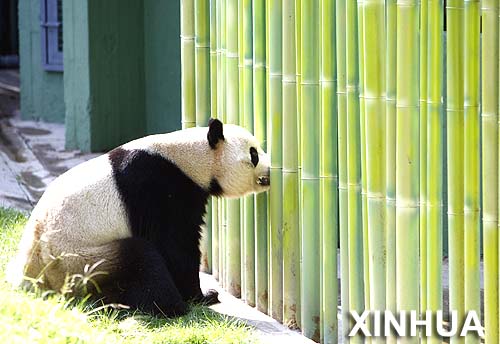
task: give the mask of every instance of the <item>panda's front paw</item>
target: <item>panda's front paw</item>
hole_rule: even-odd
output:
[[[218,298],[219,293],[215,290],[214,289],[210,289],[205,295],[203,295],[200,301],[201,304],[208,306],[219,303],[220,302]]]

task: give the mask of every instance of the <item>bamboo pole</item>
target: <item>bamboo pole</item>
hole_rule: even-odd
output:
[[[220,58],[219,59],[220,32],[218,29],[217,0],[211,0],[210,3],[210,79],[211,109],[211,117],[216,118],[218,115],[218,96],[219,98],[218,89],[218,69]],[[217,198],[212,198],[211,202],[212,210],[211,208],[212,216],[211,220],[212,230],[212,273],[215,279],[219,279],[219,217],[218,202]]]
[[[297,121],[297,97],[295,45],[295,0],[283,0],[283,18],[282,22],[283,42],[283,159],[283,281],[283,323],[292,328],[297,328],[297,310],[300,303],[300,248],[298,184],[298,144]]]
[[[355,310],[360,314],[365,309],[364,300],[364,287],[362,215],[361,182],[360,120],[359,113],[359,84],[358,61],[357,5],[355,1],[348,1],[346,3],[346,61],[347,133],[347,159],[348,203],[348,237],[349,271],[349,310]],[[363,338],[359,335],[350,339],[352,343],[362,342]],[[350,329],[355,325],[350,318]]]
[[[396,98],[397,115],[396,134],[396,164],[397,168],[396,177],[396,272],[397,294],[397,310],[419,310],[419,268],[418,242],[419,238],[419,99],[419,75],[418,62],[419,54],[418,27],[419,10],[417,0],[397,0],[397,89]],[[404,342],[417,343],[418,337],[405,338]]]
[[[480,315],[480,209],[480,153],[479,100],[480,48],[480,27],[479,0],[465,0],[464,19],[464,49],[468,52],[464,54],[464,174],[464,239],[465,243],[464,250],[464,287],[465,291],[464,306],[467,311],[474,310]],[[480,338],[470,332],[465,339],[465,343],[480,343]]]
[[[435,312],[443,308],[442,273],[443,226],[443,158],[444,142],[442,129],[443,121],[443,106],[442,102],[443,88],[443,42],[442,38],[443,16],[443,0],[428,0],[428,51],[427,80],[428,84],[427,91],[427,146],[432,149],[427,149],[427,252],[427,288],[427,309]],[[436,344],[442,343],[442,339],[437,337],[429,338],[429,343]]]
[[[227,0],[220,0],[220,30],[221,52],[220,85],[221,83],[220,99],[221,103],[220,107],[220,114],[219,119],[225,123],[227,118],[226,114],[227,106],[226,100],[227,96],[226,91],[227,86],[226,83],[226,74],[227,70],[226,65],[226,2]],[[222,277],[220,280],[222,287],[226,287],[228,283],[227,262],[227,256],[226,252],[227,242],[227,220],[226,216],[227,210],[227,202],[223,199],[219,199],[219,209],[220,227],[221,229],[219,238],[220,254],[219,252]]]
[[[484,299],[485,343],[498,343],[500,339],[499,326],[499,253],[498,218],[499,204],[498,199],[499,157],[498,136],[499,128],[498,124],[499,102],[499,15],[499,0],[484,0],[482,4],[483,35],[482,40],[482,112],[481,116],[482,122],[482,167],[483,211],[483,241],[484,263]]]
[[[299,245],[299,251],[301,250],[302,244],[301,240],[302,236],[302,208],[303,210],[302,201],[302,186],[301,182],[302,170],[301,151],[302,147],[301,140],[301,96],[302,92],[301,83],[302,78],[301,75],[301,51],[302,47],[301,42],[301,0],[295,0],[295,29],[296,51],[295,55],[296,59],[296,81],[297,85],[296,89],[297,105],[297,155],[298,163],[297,167],[298,173],[298,198],[299,202],[298,217]],[[296,316],[297,326],[301,328],[301,304],[299,301],[297,305]],[[301,268],[301,264],[299,264],[299,272]],[[299,294],[300,292],[300,280],[299,282]],[[300,301],[300,293],[298,298]]]
[[[206,126],[210,117],[211,108],[210,107],[210,41],[210,29],[209,0],[195,0],[194,6],[195,26],[195,72],[196,126]],[[211,201],[207,205],[207,213],[205,216],[205,224],[202,238],[200,246],[201,252],[201,270],[205,272],[211,272],[212,260],[212,255],[211,251],[212,245],[212,212]]]
[[[266,146],[266,70],[265,64],[266,58],[266,35],[265,31],[266,25],[265,0],[253,0],[253,33],[254,37],[253,54],[253,81],[254,129],[255,136],[264,147]],[[260,193],[255,196],[255,240],[256,260],[255,264],[256,274],[256,305],[258,310],[262,312],[267,312],[268,306],[268,288],[267,239],[267,193]]]
[[[268,126],[269,130],[268,135],[268,145],[271,158],[271,188],[269,193],[270,205],[270,216],[269,220],[270,228],[270,244],[269,248],[270,256],[270,271],[269,304],[271,316],[281,322],[283,318],[283,251],[282,242],[283,212],[282,159],[282,108],[283,104],[282,97],[282,0],[269,0],[269,30],[268,34],[270,50],[269,51],[269,86],[268,95],[269,109]]]
[[[238,33],[238,66],[239,88],[239,125],[246,127],[245,122],[245,105],[244,94],[245,90],[244,69],[244,51],[243,53],[244,39],[243,37],[244,33],[243,25],[244,7],[243,0],[237,0],[237,7],[238,17],[237,21]],[[246,204],[246,196],[240,199],[240,238],[241,238],[240,245],[241,263],[240,267],[241,271],[241,299],[246,302],[247,290],[246,284],[247,280],[246,278],[247,272],[245,265],[246,265],[247,245],[246,235],[247,223],[247,219],[253,222],[254,218],[253,214],[250,216],[246,216],[247,207]],[[254,206],[252,201],[252,207]]]
[[[463,52],[463,10],[464,4],[462,0],[448,0],[446,5],[447,21],[447,130],[447,155],[448,177],[448,232],[449,254],[449,308],[458,311],[458,319],[462,319],[465,315],[464,300],[464,207],[464,166],[463,162],[464,144],[464,100],[463,87],[464,83]],[[461,343],[465,341],[457,335],[451,338],[450,343]]]
[[[370,266],[369,262],[370,254],[369,255],[368,210],[367,183],[366,150],[366,126],[365,107],[364,82],[365,72],[364,68],[365,64],[364,33],[364,12],[365,0],[357,0],[358,26],[358,39],[359,83],[359,97],[360,119],[361,158],[361,184],[362,206],[362,222],[363,244],[363,256],[364,278],[365,282],[370,280]],[[364,283],[364,303],[368,308],[370,305],[370,283]],[[366,338],[366,342],[370,343],[372,338]],[[367,319],[368,327],[371,319]]]
[[[396,206],[396,81],[397,45],[396,24],[397,20],[396,5],[396,0],[387,0],[386,7],[386,23],[387,27],[386,54],[386,248],[387,252],[386,257],[386,308],[394,313],[396,312]],[[390,335],[387,339],[387,343],[396,343],[396,337]]]
[[[319,340],[320,334],[319,316],[320,312],[320,297],[318,287],[320,282],[319,267],[320,262],[319,251],[320,228],[319,213],[320,198],[319,193],[319,152],[320,138],[319,81],[319,0],[301,1],[301,13],[302,17],[301,28],[301,70],[302,78],[301,82],[302,94],[301,104],[302,156],[302,204],[303,208],[302,231],[301,308],[302,333],[313,340]]]
[[[238,124],[244,127],[244,74],[243,35],[243,0],[237,0],[237,32],[238,42],[237,46],[238,60],[238,99],[239,97],[238,106]],[[239,200],[240,236],[240,247],[239,247],[241,258],[240,270],[241,282],[240,287],[241,293],[240,295],[241,299],[245,301],[246,289],[245,257],[246,253],[246,239],[245,235],[246,223],[245,213],[246,209],[245,204],[245,196]]]
[[[243,101],[244,119],[243,124],[250,132],[254,133],[253,82],[253,47],[252,14],[252,0],[243,0],[243,55],[244,59],[243,84],[244,91],[243,96]],[[254,195],[245,196],[244,203],[244,261],[242,265],[242,275],[245,281],[244,298],[248,304],[255,307],[255,258],[255,199]]]
[[[321,233],[322,254],[321,265],[321,322],[323,330],[321,338],[323,343],[337,343],[338,333],[337,306],[338,294],[337,267],[337,248],[338,240],[337,236],[338,224],[338,194],[337,189],[338,185],[337,152],[337,110],[336,87],[336,53],[335,2],[331,0],[321,0],[321,64],[320,68],[321,94],[321,129],[320,133],[321,141],[320,157]]]
[[[385,10],[385,1],[372,1],[364,3],[364,83],[366,127],[366,162],[367,182],[369,250],[364,250],[369,252],[370,309],[384,311],[386,306],[386,264],[385,260],[386,250],[386,226],[385,222],[386,208],[386,177],[385,173],[386,155],[386,110],[386,89],[385,70],[386,66],[385,55],[378,52],[386,50],[386,37],[384,16]],[[381,338],[373,341],[382,342]]]
[[[217,67],[217,118],[222,119],[223,97],[222,59],[223,54],[222,45],[222,15],[221,6],[222,0],[216,0],[216,23]],[[222,249],[223,245],[222,237],[223,238],[222,213],[222,199],[218,198],[216,203],[217,205],[217,216],[213,216],[213,222],[217,220],[216,227],[218,228],[217,239],[214,238],[214,242],[218,243],[218,272],[217,277],[220,284],[223,285],[223,270],[224,270]]]
[[[195,0],[194,8],[195,20],[195,91],[196,126],[207,126],[210,115],[210,42],[210,31],[209,0]]]
[[[226,109],[227,123],[235,124],[239,124],[239,85],[238,62],[238,8],[236,0],[226,0],[226,41],[227,45],[226,58]],[[237,297],[241,296],[241,254],[240,250],[241,234],[240,203],[240,199],[229,199],[226,201],[227,207],[227,243],[226,251],[228,282],[226,289],[233,295]]]
[[[238,113],[239,115],[238,124],[243,126],[245,125],[244,120],[244,62],[243,43],[244,45],[243,36],[243,0],[237,0],[237,11],[238,15],[237,20],[238,46],[237,50],[238,54],[238,70],[239,88],[238,86],[239,94],[239,103],[238,101],[239,109]],[[241,200],[240,204],[241,208],[241,215],[243,218],[244,204],[243,206],[244,200]],[[243,232],[244,225],[242,228],[242,236]],[[243,284],[243,277],[242,282]]]
[[[420,76],[419,80],[420,84],[420,100],[419,104],[420,118],[420,184],[419,231],[420,283],[420,317],[424,314],[428,307],[427,298],[427,270],[429,262],[427,260],[427,182],[427,152],[428,148],[427,127],[427,90],[428,84],[427,80],[428,56],[427,52],[428,36],[428,4],[426,0],[421,0],[420,5]],[[426,337],[422,335],[422,343],[427,343]],[[421,335],[426,332],[420,331]]]
[[[346,95],[346,19],[344,14],[346,11],[346,0],[336,0],[336,35],[337,67],[337,91],[338,113],[338,163],[339,185],[339,228],[340,250],[341,290],[341,300],[342,322],[341,337],[345,339],[350,331],[349,320],[350,322],[349,309],[349,271],[348,238],[348,196],[347,187],[348,183],[347,176],[347,123],[346,106],[347,102]]]
[[[181,85],[181,91],[182,97],[181,102],[182,128],[194,127],[196,123],[195,76],[195,38],[194,5],[194,0],[181,1]]]

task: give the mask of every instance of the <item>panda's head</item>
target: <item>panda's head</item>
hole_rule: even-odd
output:
[[[209,123],[207,137],[208,144],[214,156],[213,176],[214,188],[220,190],[211,190],[215,194],[219,194],[225,197],[239,197],[252,192],[261,192],[267,190],[270,185],[270,161],[269,157],[262,149],[256,138],[247,130],[239,126],[229,124],[223,125],[222,122],[216,119],[211,119]]]

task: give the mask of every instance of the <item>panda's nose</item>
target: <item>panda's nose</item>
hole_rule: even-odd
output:
[[[268,176],[260,176],[258,179],[258,184],[264,186],[269,186],[270,184],[270,177]]]

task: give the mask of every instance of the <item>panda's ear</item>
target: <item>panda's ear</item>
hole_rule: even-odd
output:
[[[218,142],[222,140],[224,140],[223,131],[223,125],[221,121],[217,119],[212,119],[211,117],[208,124],[209,128],[208,132],[207,137],[209,144],[212,149],[215,149]]]

